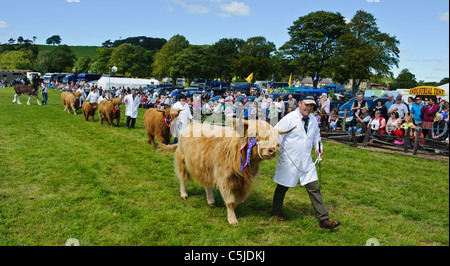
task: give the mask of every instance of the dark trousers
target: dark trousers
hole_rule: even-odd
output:
[[[321,222],[330,218],[327,210],[323,202],[322,196],[319,187],[318,182],[314,181],[305,185],[307,191],[313,207],[316,213],[317,219]],[[289,188],[278,184],[275,190],[273,200],[273,205],[271,213],[273,215],[281,215],[281,210],[283,205],[284,199],[286,193]]]
[[[127,128],[134,128],[135,126],[136,118],[132,118],[129,116],[127,116],[127,120],[126,122]],[[130,127],[130,123],[131,121],[131,125]]]

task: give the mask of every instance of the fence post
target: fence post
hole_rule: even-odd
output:
[[[342,122],[342,126],[343,124],[342,129],[344,131],[345,131],[346,119],[347,113],[347,109],[345,109],[344,112],[344,118]]]

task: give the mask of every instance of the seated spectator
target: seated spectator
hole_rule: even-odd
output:
[[[444,140],[446,139],[448,134],[447,135],[448,128],[447,123],[443,120],[443,116],[441,113],[437,113],[436,116],[436,120],[433,124],[432,126],[431,133],[432,139],[437,140]]]
[[[382,135],[386,133],[386,121],[381,115],[381,111],[376,111],[375,113],[375,117],[374,117],[370,120],[368,125],[369,125],[372,130],[372,131],[376,131],[380,130],[380,134]]]
[[[386,132],[390,135],[394,135],[398,137],[400,137],[404,134],[403,133],[400,129],[401,120],[398,116],[398,112],[393,112],[391,115],[391,116],[387,122],[386,127]]]
[[[365,125],[369,122],[371,118],[369,114],[368,113],[368,108],[367,106],[363,106],[365,107],[361,108],[361,114],[355,114],[356,124],[354,127],[349,127],[349,131],[355,130],[356,133],[361,133],[365,127]]]
[[[329,117],[328,121],[329,121],[330,128],[334,131],[337,128],[339,120],[339,111],[337,107],[333,108],[332,112]]]

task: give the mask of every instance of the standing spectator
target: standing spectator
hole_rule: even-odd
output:
[[[275,104],[278,110],[278,120],[280,120],[283,116],[284,118],[285,110],[285,106],[284,101],[283,101],[281,96],[277,97],[277,100]]]
[[[387,120],[388,120],[387,109],[384,105],[381,99],[378,99],[376,102],[376,106],[371,110],[370,114],[373,118],[375,116],[375,112],[378,110],[381,111],[381,116]]]
[[[297,106],[297,102],[296,99],[293,98],[292,95],[289,95],[288,98],[288,102],[287,100],[288,106],[288,107],[287,113],[291,113],[289,112],[296,110]]]
[[[446,139],[448,134],[447,133],[448,128],[447,123],[443,120],[443,116],[441,113],[437,113],[436,116],[436,120],[433,124],[432,126],[431,135],[433,140],[442,140]]]
[[[389,110],[392,104],[396,103],[395,102],[393,99],[393,94],[391,93],[389,93],[387,97],[389,99],[385,102],[385,106],[387,110]]]
[[[431,131],[433,124],[435,116],[439,109],[439,105],[436,104],[436,99],[435,97],[431,97],[428,101],[429,104],[426,106],[424,106],[422,112],[424,112],[423,119],[423,123],[422,125],[423,129],[423,133],[425,137],[430,138],[432,137]]]
[[[406,104],[402,102],[402,96],[400,95],[399,94],[396,98],[396,103],[392,104],[388,110],[387,114],[390,115],[394,112],[397,112],[399,116],[397,117],[403,120],[405,116],[405,115],[409,115],[409,111],[407,106]]]
[[[422,126],[423,121],[421,117],[422,107],[423,109],[424,104],[420,96],[416,96],[414,101],[416,102],[411,106],[411,116],[413,119],[416,126]]]
[[[42,86],[42,90],[41,88],[43,100],[42,103],[43,104],[47,105],[48,95],[47,87],[46,86]]]
[[[319,106],[320,104],[320,109],[324,109],[327,115],[331,114],[330,113],[330,100],[328,98],[326,93],[322,93],[321,98],[320,96]]]
[[[126,111],[125,114],[127,117],[127,123],[126,121],[127,128],[134,128],[135,126],[136,119],[138,114],[138,109],[140,102],[140,97],[136,94],[136,89],[132,89],[131,94],[126,95],[124,98],[124,103],[126,107]],[[131,126],[130,124],[131,121]]]

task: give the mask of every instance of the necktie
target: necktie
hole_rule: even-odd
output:
[[[309,121],[309,116],[305,117],[302,118],[304,125],[305,132],[307,133]]]

